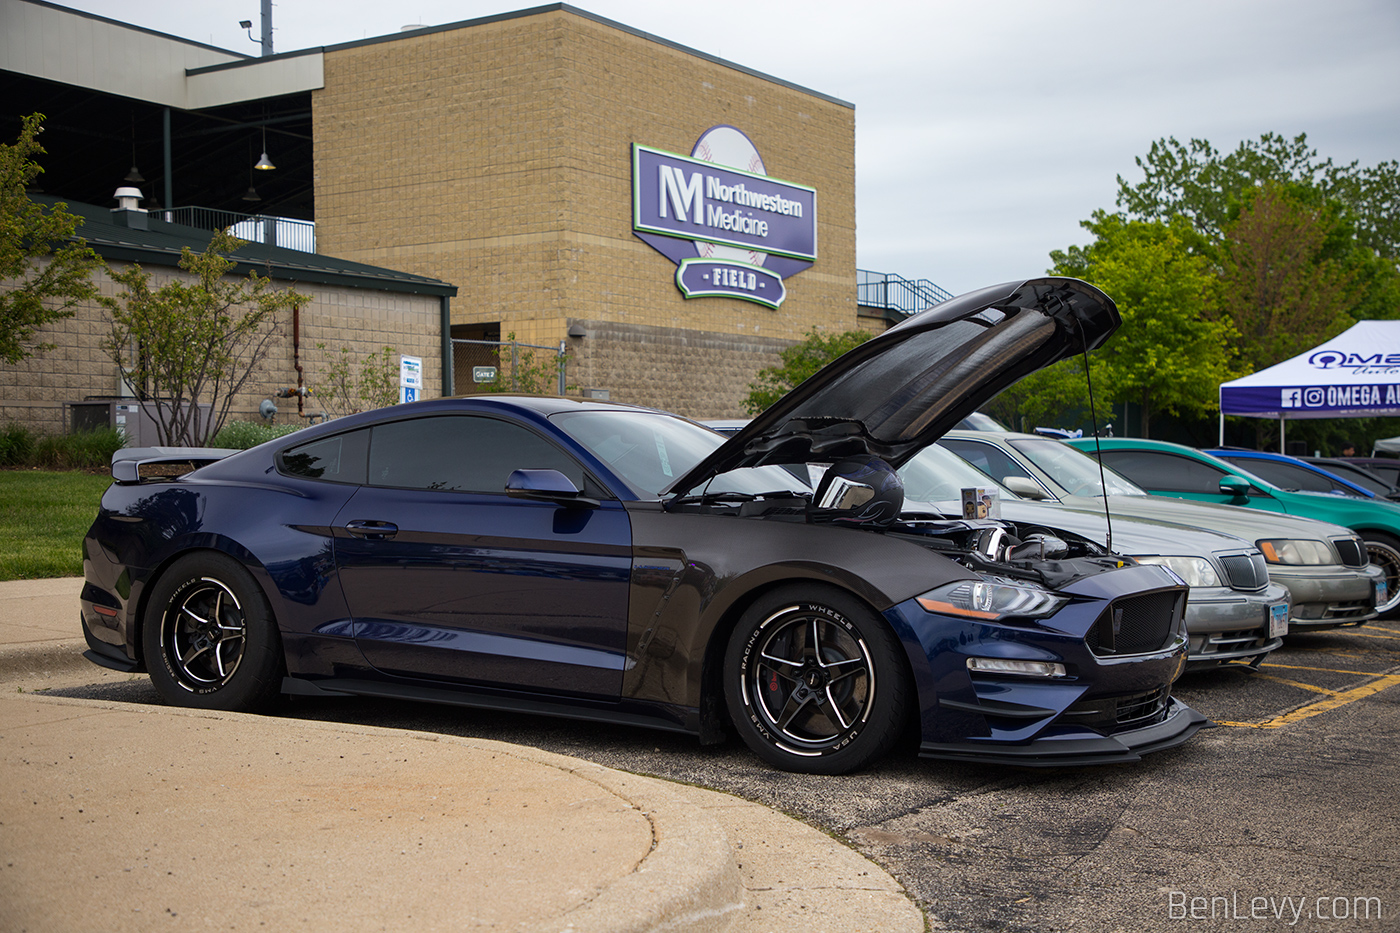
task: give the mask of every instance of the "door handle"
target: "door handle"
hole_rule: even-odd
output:
[[[394,537],[398,530],[398,525],[389,522],[370,520],[351,520],[346,522],[345,529],[352,536],[368,540],[384,540]]]

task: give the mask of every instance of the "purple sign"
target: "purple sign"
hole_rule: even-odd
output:
[[[634,230],[742,248],[811,261],[816,259],[816,193],[814,189],[634,144],[633,148]]]
[[[809,268],[816,257],[816,192],[813,188],[769,178],[756,148],[746,135],[733,126],[715,126],[703,133],[689,157],[639,145],[633,145],[633,226],[635,235],[677,264],[676,283],[686,297],[726,296],[778,307],[786,293],[781,280]]]

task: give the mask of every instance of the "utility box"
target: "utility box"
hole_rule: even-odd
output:
[[[110,428],[119,430],[125,435],[127,447],[148,447],[159,446],[161,442],[158,423],[153,415],[144,410],[141,401],[129,398],[91,398],[78,402],[65,403],[69,409],[68,424],[72,433]],[[201,402],[200,407],[202,423],[208,424],[212,406]],[[147,407],[154,413],[154,403],[147,403]]]

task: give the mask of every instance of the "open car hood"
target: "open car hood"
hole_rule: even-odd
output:
[[[766,464],[831,463],[847,456],[871,453],[898,467],[998,393],[1029,374],[1075,354],[1100,346],[1122,322],[1113,300],[1097,288],[1075,278],[1047,277],[984,288],[958,296],[917,314],[836,359],[788,393],[666,489],[667,493],[687,493],[719,473]]]

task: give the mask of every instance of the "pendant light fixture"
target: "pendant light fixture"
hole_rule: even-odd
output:
[[[263,144],[261,156],[257,163],[254,165],[254,169],[266,171],[275,169],[276,167],[268,157],[266,149],[266,127],[262,127],[262,138]]]

